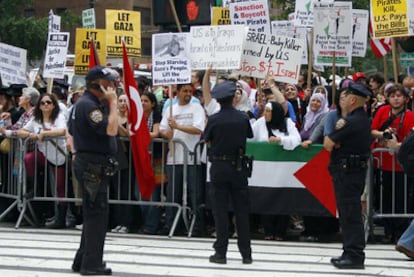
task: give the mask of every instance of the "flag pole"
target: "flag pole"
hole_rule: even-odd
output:
[[[308,55],[308,65],[307,84],[307,88],[311,89],[312,78],[313,60],[313,43],[314,37],[313,39],[314,34],[312,26],[310,29],[310,39]]]
[[[395,38],[392,38],[392,56],[393,62],[394,78],[394,82],[397,83],[398,83],[398,78],[399,72],[398,67],[398,63],[397,58],[398,60],[397,54],[397,50]]]
[[[170,5],[172,10],[175,21],[179,32],[182,32],[182,30],[180,22],[176,11],[175,4],[173,0],[169,0]]]

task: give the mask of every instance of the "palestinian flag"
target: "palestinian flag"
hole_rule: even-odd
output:
[[[333,187],[331,177],[328,171],[329,158],[330,153],[323,149],[322,145],[313,145],[308,150],[298,146],[294,151],[289,151],[283,150],[282,146],[265,142],[247,142],[247,155],[254,156],[252,177],[249,180],[250,206],[251,213],[268,214],[294,214],[312,216],[336,216],[336,205]]]

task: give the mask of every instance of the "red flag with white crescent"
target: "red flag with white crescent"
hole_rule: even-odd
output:
[[[148,125],[144,114],[142,105],[136,82],[129,62],[125,45],[122,41],[123,54],[124,89],[129,101],[128,106],[128,118],[130,129],[130,140],[132,152],[138,184],[142,198],[146,200],[150,198],[155,187],[155,177],[152,165],[151,157],[149,151],[149,147],[151,140]]]

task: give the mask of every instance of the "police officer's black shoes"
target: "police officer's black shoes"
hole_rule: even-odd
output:
[[[81,271],[81,262],[73,262],[72,267],[72,271],[78,273]],[[102,264],[102,267],[104,268],[106,267],[106,263],[105,260]]]
[[[242,263],[245,264],[252,264],[253,262],[252,258],[250,257],[243,257],[242,259]]]
[[[86,276],[93,275],[112,275],[112,271],[111,268],[103,267],[99,268],[93,269],[81,269],[80,272],[81,275],[88,275]]]
[[[331,259],[331,262],[336,268],[341,269],[364,269],[364,262],[362,261],[353,260],[347,257],[341,257],[339,258],[335,258]]]
[[[212,254],[209,258],[209,261],[212,263],[222,264],[226,264],[227,262],[226,257],[219,255],[217,253],[213,255]]]

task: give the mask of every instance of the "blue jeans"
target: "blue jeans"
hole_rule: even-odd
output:
[[[160,221],[161,213],[160,207],[152,205],[142,205],[141,208],[141,212],[144,223],[143,226],[144,231],[148,232],[152,234],[156,234],[157,231],[159,226]],[[158,202],[160,201],[161,186],[157,185],[154,190],[151,197],[151,201]]]
[[[400,238],[398,242],[399,245],[401,245],[409,250],[414,252],[414,220],[412,220],[409,226],[404,232]]]

